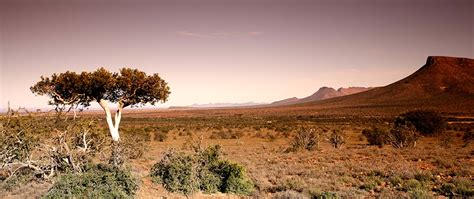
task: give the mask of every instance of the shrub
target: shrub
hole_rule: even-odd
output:
[[[94,165],[84,169],[84,173],[71,174],[67,174],[60,177],[59,179],[48,192],[44,198],[132,198],[138,188],[135,180],[131,175],[129,171],[125,171],[119,168],[101,164],[97,165]]]
[[[240,131],[237,131],[231,130],[230,129],[226,131],[216,131],[211,134],[210,139],[239,139],[244,136],[244,133]]]
[[[421,188],[417,188],[419,189],[416,189],[408,191],[410,198],[418,198],[422,199],[427,198],[431,198],[434,196],[430,195],[430,193],[426,190]]]
[[[304,187],[304,185],[302,181],[298,179],[292,178],[288,178],[282,181],[279,181],[277,185],[275,186],[269,187],[267,191],[273,193],[281,192],[286,191],[293,191],[302,192]]]
[[[432,135],[441,132],[446,128],[447,124],[443,117],[438,113],[434,111],[424,110],[416,110],[414,111],[410,111],[402,114],[397,117],[395,121],[395,126],[402,125],[406,125],[409,123],[413,124],[418,132],[419,132],[423,135]]]
[[[52,119],[48,117],[35,116],[28,114],[18,114],[0,118],[0,171],[11,171],[3,178],[1,183],[7,186],[15,186],[25,182],[29,179],[43,180],[65,172],[81,172],[83,166],[89,163],[102,148],[107,137],[98,126],[94,119],[79,119],[67,122],[59,118]]]
[[[181,152],[169,151],[164,156],[161,161],[154,165],[151,170],[151,174],[154,182],[160,182],[164,188],[171,192],[176,192],[184,194],[189,195],[199,190],[199,183],[197,178],[197,174],[195,170],[194,160],[193,159],[194,157]]]
[[[467,147],[474,139],[474,130],[472,129],[470,130],[465,132],[462,138],[464,142],[464,143],[463,147]]]
[[[454,194],[456,187],[453,183],[447,183],[443,184],[440,188],[439,191],[442,195],[449,196],[454,196]]]
[[[345,143],[345,135],[343,131],[341,130],[336,130],[335,128],[329,138],[330,145],[331,144],[332,144],[334,148],[338,148]]]
[[[390,131],[387,136],[387,141],[395,148],[399,148],[414,147],[416,146],[416,142],[420,137],[420,136],[416,130],[410,125],[398,125],[393,128]]]
[[[271,199],[301,199],[306,198],[308,197],[303,194],[295,191],[289,190],[286,191],[278,192],[272,195]]]
[[[333,192],[323,191],[321,191],[313,189],[308,191],[311,199],[334,199],[339,198],[337,194]]]
[[[295,152],[301,149],[305,149],[310,151],[315,149],[319,147],[320,135],[321,134],[314,129],[302,128],[301,128],[295,136],[290,144],[290,147],[285,151],[288,152]]]
[[[398,176],[391,176],[389,179],[390,184],[395,187],[401,186],[403,182],[403,180]]]
[[[189,195],[199,190],[208,193],[213,193],[219,191],[225,193],[234,193],[242,195],[250,194],[253,190],[253,183],[247,177],[244,167],[239,164],[220,159],[220,145],[215,145],[202,150],[195,148],[195,153],[190,154],[186,154],[182,152],[168,151],[159,162],[155,164],[151,170],[151,175],[154,182],[163,184],[164,188],[171,192],[177,192]]]
[[[154,132],[154,139],[155,141],[164,142],[168,137],[167,133],[159,131],[155,131],[157,132]]]
[[[421,171],[423,172],[417,172],[414,176],[414,178],[423,184],[426,184],[432,180],[433,178],[431,173],[426,171]]]
[[[419,189],[423,188],[422,187],[422,185],[418,180],[414,179],[410,179],[406,181],[403,185],[403,189],[406,191],[413,191]]]
[[[253,189],[253,183],[246,177],[246,173],[245,169],[242,165],[223,160],[218,163],[216,167],[211,168],[211,172],[217,174],[221,179],[220,191],[224,193],[234,193],[242,195],[247,195],[251,193]]]
[[[474,195],[474,185],[472,181],[473,180],[466,179],[460,178],[462,179],[458,179],[454,180],[454,185],[456,186],[455,193],[458,195],[465,197],[473,197]]]
[[[362,132],[362,133],[366,138],[369,144],[370,145],[383,146],[387,141],[387,132],[382,129],[376,127],[374,128],[368,129],[364,129]]]

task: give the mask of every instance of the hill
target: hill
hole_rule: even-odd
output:
[[[298,103],[312,102],[319,101],[332,98],[337,97],[354,94],[357,93],[369,90],[372,88],[360,87],[352,87],[335,89],[330,87],[321,87],[318,91],[311,95],[307,97],[299,99],[295,97],[273,102],[270,105],[274,106],[283,105],[300,104]]]
[[[301,104],[300,106],[310,106],[314,108],[371,107],[379,107],[405,109],[426,108],[449,112],[463,112],[474,113],[474,59],[438,56],[429,56],[425,65],[411,75],[403,79],[389,85],[372,89],[364,92],[326,100]]]

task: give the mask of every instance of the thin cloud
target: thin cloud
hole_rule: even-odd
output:
[[[181,36],[195,37],[200,38],[212,38],[209,35],[201,34],[188,31],[178,31],[177,34]]]
[[[255,37],[263,35],[263,32],[258,31],[240,32],[227,32],[223,31],[221,32],[205,33],[201,33],[189,31],[177,31],[176,34],[187,37],[204,38],[213,39],[217,39],[236,38]]]

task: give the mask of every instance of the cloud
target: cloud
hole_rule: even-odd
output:
[[[177,34],[181,36],[195,37],[202,38],[212,38],[209,35],[196,33],[188,31],[178,31]]]
[[[200,38],[217,39],[236,38],[256,37],[263,35],[263,32],[258,31],[238,32],[226,32],[226,31],[207,33],[201,33],[189,31],[179,31],[175,32],[180,36],[191,37]]]

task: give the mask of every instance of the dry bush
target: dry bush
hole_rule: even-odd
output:
[[[319,143],[322,136],[322,132],[318,131],[313,128],[301,128],[294,137],[290,144],[290,147],[285,150],[287,152],[294,152],[298,151],[302,149],[308,150],[310,151],[318,148],[319,147]]]
[[[328,141],[329,139],[329,143],[335,148],[340,148],[345,142],[345,134],[343,130],[335,129],[334,129],[330,135]]]
[[[219,131],[215,131],[211,134],[209,138],[212,139],[239,139],[243,137],[244,135],[244,133],[240,131],[236,130],[229,129],[226,131],[223,130]]]
[[[467,147],[470,143],[471,144],[474,139],[474,131],[473,129],[469,129],[471,130],[465,132],[462,138],[464,143],[463,147]]]
[[[52,177],[59,173],[68,172],[82,172],[82,167],[89,162],[100,150],[104,144],[107,136],[106,137],[93,119],[82,119],[70,121],[64,120],[58,120],[26,114],[9,114],[9,116],[4,118],[0,118],[1,127],[0,130],[0,162],[0,171],[7,174],[1,184],[10,183],[10,180],[17,178],[17,175],[22,175],[26,173],[40,180],[47,179]],[[32,172],[25,172],[28,170]]]
[[[369,129],[365,129],[362,131],[362,135],[365,136],[369,145],[375,145],[381,147],[387,142],[387,132],[383,129],[376,127],[374,127]]]
[[[157,131],[155,131],[154,134],[154,139],[153,137],[154,141],[164,142],[168,137],[168,136],[167,132]]]
[[[394,148],[398,148],[415,147],[417,142],[421,136],[419,134],[414,127],[415,126],[409,125],[395,125],[390,131],[387,136],[387,140]]]

